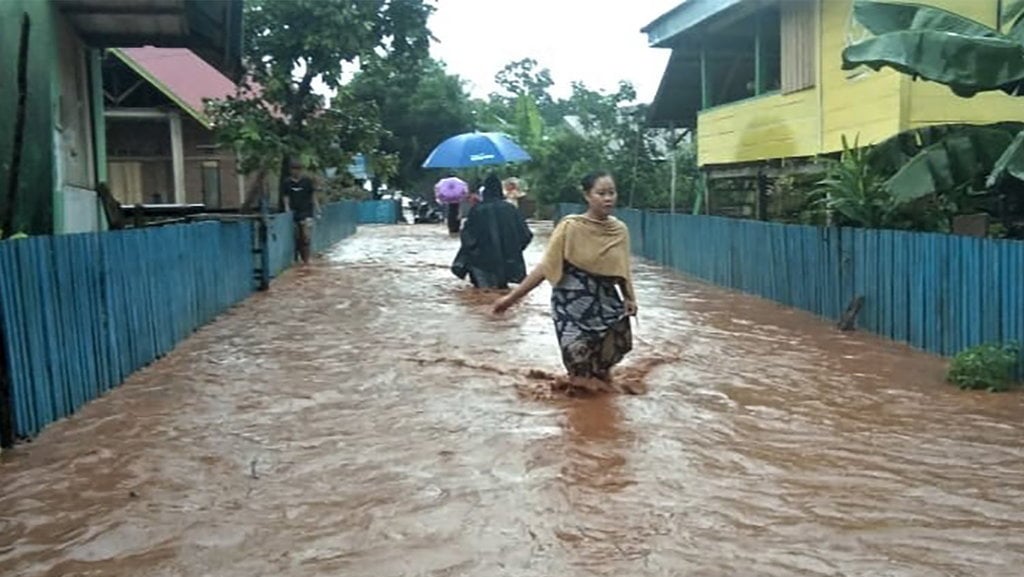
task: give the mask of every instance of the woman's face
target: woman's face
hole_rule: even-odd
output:
[[[617,193],[614,180],[609,176],[602,176],[595,181],[593,187],[584,194],[587,201],[589,209],[595,214],[602,216],[609,216],[614,210],[617,199]]]

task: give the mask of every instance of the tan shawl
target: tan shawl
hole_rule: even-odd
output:
[[[630,262],[630,245],[628,229],[624,223],[612,216],[604,220],[596,220],[583,215],[572,215],[564,218],[555,229],[549,242],[542,264],[545,277],[552,285],[557,285],[562,278],[565,261],[591,274],[620,279],[625,283],[624,291],[626,299],[635,301]]]

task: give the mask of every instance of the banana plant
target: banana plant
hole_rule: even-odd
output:
[[[987,126],[955,125],[931,127],[904,132],[874,148],[871,154],[872,164],[885,174],[890,174],[883,186],[898,202],[909,202],[931,195],[949,194],[958,190],[975,194],[984,193],[989,185],[986,180],[995,170],[1024,126],[1018,123],[1001,123]]]
[[[871,159],[874,149],[870,147],[860,147],[856,138],[851,146],[844,134],[842,138],[843,150],[839,158],[825,160],[826,172],[825,178],[819,182],[815,193],[818,198],[816,202],[833,215],[839,214],[846,223],[872,228],[891,228],[894,224],[899,204],[885,188],[884,175],[872,165]]]
[[[888,67],[905,74],[943,84],[961,97],[970,97],[980,92],[1001,91],[1014,96],[1024,96],[1024,0],[1004,0],[1001,5],[999,30],[960,15],[931,6],[863,0],[856,0],[853,17],[874,36],[846,47],[842,54],[844,70],[865,66],[877,70]],[[920,197],[951,183],[944,175],[957,170],[973,179],[984,166],[988,169],[985,187],[992,188],[1007,178],[1024,179],[1024,131],[1018,131],[1007,140],[1005,132],[987,130],[969,131],[960,130],[951,133],[949,142],[937,142],[916,161],[908,163],[894,178],[896,182],[891,185],[911,197]]]

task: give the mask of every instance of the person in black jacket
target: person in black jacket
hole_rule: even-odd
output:
[[[522,252],[532,240],[533,236],[523,216],[516,207],[505,201],[500,179],[493,172],[484,180],[484,189],[481,201],[469,211],[461,236],[461,247],[452,265],[452,271],[458,278],[464,278],[468,275],[473,285],[478,288],[508,289],[509,283],[520,283],[527,274]]]

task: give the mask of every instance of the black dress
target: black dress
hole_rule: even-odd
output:
[[[495,199],[482,201],[470,210],[461,234],[461,247],[452,265],[452,272],[461,279],[468,275],[473,285],[479,288],[507,288],[509,283],[519,283],[526,277],[526,268],[522,253],[532,240],[533,235],[519,210],[504,200]]]

